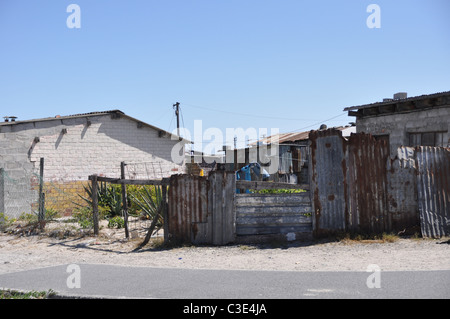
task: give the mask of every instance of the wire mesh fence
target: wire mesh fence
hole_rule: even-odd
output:
[[[125,163],[125,178],[128,179],[135,180],[139,179],[143,180],[158,179],[162,179],[168,177],[167,173],[168,169],[163,162],[153,161],[151,162],[134,162]]]
[[[16,222],[16,229],[23,230],[25,226],[29,230],[31,225],[37,230],[68,234],[93,233],[94,229],[92,202],[92,183],[88,180],[67,180],[55,178],[45,178],[45,163],[43,159],[29,168],[17,168],[9,170],[5,168],[0,168],[0,226],[4,227],[6,220]],[[120,183],[98,182],[98,199],[100,218],[100,227],[107,236],[113,234],[119,238],[132,237],[144,237],[152,223],[155,213],[153,206],[157,205],[161,198],[161,186],[155,185],[125,185],[125,193]],[[143,162],[123,164],[122,175],[110,177],[132,180],[159,180],[167,176],[167,169],[157,162]],[[161,217],[156,224],[157,231],[153,236],[163,237],[162,225],[163,221]],[[125,228],[128,232],[125,237]]]
[[[64,229],[71,228],[74,230],[83,226],[78,223],[74,220],[74,216],[83,206],[87,182],[81,181],[75,181],[55,180],[45,179],[45,172],[44,161],[42,158],[40,162],[33,165],[18,166],[13,168],[0,168],[0,226],[3,229],[14,224],[14,231],[20,232],[25,230],[29,232],[38,228],[42,231],[46,228],[51,229]]]
[[[16,219],[24,215],[38,213],[39,191],[39,173],[34,170],[17,169],[15,170],[7,170],[0,167],[0,213],[3,213],[7,217]]]
[[[128,222],[128,226],[131,236],[144,236],[154,221],[153,219],[162,200],[162,185],[125,185],[128,204],[127,206]],[[128,180],[161,180],[168,177],[167,168],[160,162],[136,162],[132,163],[122,163],[123,167],[123,173],[121,177]],[[163,237],[163,219],[160,215],[159,220],[156,224],[156,231],[154,236],[159,237]]]

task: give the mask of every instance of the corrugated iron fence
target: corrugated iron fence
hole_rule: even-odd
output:
[[[418,198],[422,235],[428,237],[440,237],[450,235],[450,149],[429,147],[421,147],[416,149],[417,180]]]
[[[386,141],[376,139],[370,135],[362,133],[352,135],[347,139],[343,138],[340,130],[327,130],[310,132],[311,147],[309,192],[301,194],[280,195],[236,194],[236,181],[234,172],[213,171],[208,177],[185,175],[171,176],[168,195],[168,233],[178,240],[189,243],[222,245],[235,242],[241,237],[255,235],[297,233],[307,234],[313,232],[315,236],[322,236],[341,231],[368,234],[377,234],[404,231],[421,231],[424,237],[450,236],[450,149],[429,147],[400,147],[395,155],[391,155]]]
[[[365,134],[355,134],[350,136],[346,144],[346,160],[347,162],[346,181],[348,212],[348,222],[349,230],[364,233],[380,233],[388,231],[392,229],[387,207],[387,180],[386,167],[389,154],[389,147],[385,141],[378,141],[369,135]]]
[[[182,243],[205,244],[224,245],[233,242],[235,238],[235,210],[234,206],[235,180],[235,174],[228,172],[219,171],[211,173],[208,177],[204,177],[189,175],[175,175],[170,178],[168,194],[168,223],[169,241],[172,238]]]
[[[289,233],[289,238],[310,238],[312,233],[311,211],[312,211],[309,191],[281,194],[266,193],[262,194],[254,193],[236,193],[236,188],[266,189],[263,187],[284,187],[297,189],[308,185],[290,185],[281,183],[265,182],[237,182],[233,172],[214,171],[210,173],[208,177],[203,177],[191,175],[175,175],[170,178],[168,196],[168,239],[177,242],[200,244],[224,245],[228,243],[258,241],[280,236],[285,238]]]
[[[450,150],[443,148],[425,147],[411,148],[399,147],[397,156],[390,158],[389,147],[385,141],[376,139],[370,135],[362,133],[351,135],[348,140],[344,139],[341,132],[336,130],[311,131],[311,158],[310,173],[314,215],[313,221],[314,235],[320,236],[339,231],[348,231],[369,234],[402,231],[419,225],[419,216],[423,237],[439,237],[449,235],[449,202]]]

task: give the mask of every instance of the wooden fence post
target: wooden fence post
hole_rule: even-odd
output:
[[[128,219],[128,210],[127,199],[126,184],[122,183],[121,185],[122,191],[122,204],[124,221],[125,233],[127,239],[129,238]],[[125,178],[125,162],[121,162],[121,179],[124,180]]]
[[[98,190],[97,175],[94,175],[90,177],[90,178],[92,182],[92,200],[93,216],[94,236],[98,236],[99,232],[99,224],[98,203]]]
[[[43,186],[44,180],[43,181],[44,175],[44,158],[40,158],[40,165],[39,186],[39,209],[38,218],[40,229],[43,230],[45,223],[45,202],[43,190]]]
[[[169,226],[168,216],[167,197],[167,190],[168,186],[163,183],[162,182],[161,188],[162,186],[162,199],[163,203],[162,204],[163,209],[162,213],[163,219],[163,224],[164,242],[166,243],[168,242]]]
[[[4,173],[4,169],[2,168],[0,168],[0,212],[4,214],[4,215],[1,216],[0,223],[4,221],[4,217],[6,216],[5,203],[5,198]]]

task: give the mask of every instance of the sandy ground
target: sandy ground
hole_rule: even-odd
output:
[[[167,249],[156,249],[149,245],[138,251],[133,251],[142,241],[142,237],[125,241],[123,230],[103,229],[100,237],[78,236],[61,239],[41,235],[27,236],[12,235],[4,233],[0,234],[0,274],[51,266],[82,263],[99,264],[109,264],[138,267],[158,267],[204,269],[280,270],[289,271],[366,271],[369,265],[376,264],[384,271],[435,270],[450,270],[450,239],[446,238],[437,240],[427,239],[399,239],[392,243],[376,241],[302,242],[294,242],[287,245],[236,245],[220,247],[183,247]]]

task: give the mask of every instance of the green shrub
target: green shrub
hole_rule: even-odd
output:
[[[5,231],[8,227],[12,225],[12,223],[16,220],[14,219],[9,217],[3,213],[0,213],[0,231]]]
[[[136,207],[136,210],[140,210],[142,215],[146,218],[153,220],[157,217],[156,229],[159,230],[163,225],[163,217],[161,214],[161,205],[163,204],[162,191],[160,186],[146,186],[139,189],[139,191],[130,194],[130,197],[133,203]]]
[[[115,217],[110,218],[108,224],[108,228],[115,228],[119,229],[124,228],[125,224],[124,220],[122,217],[118,216],[113,216]]]
[[[38,215],[35,213],[23,213],[19,216],[18,220],[23,222],[27,225],[29,225],[34,224],[38,222]]]
[[[98,185],[99,185],[97,193],[98,206],[102,207],[108,211],[108,217],[122,216],[123,207],[122,206],[122,186],[120,185],[108,184],[104,182],[99,182]],[[139,197],[145,193],[145,186],[128,185],[126,186],[127,194],[127,200],[128,214],[136,217],[141,209],[132,199],[134,197]],[[88,196],[86,197],[79,194],[78,196],[84,200],[84,204],[74,203],[79,207],[92,207],[92,184],[90,183],[83,188]]]
[[[91,207],[81,207],[76,210],[72,215],[75,221],[79,224],[82,229],[89,229],[93,228],[93,212]],[[101,206],[99,206],[99,219],[105,219],[108,213],[108,210]]]

